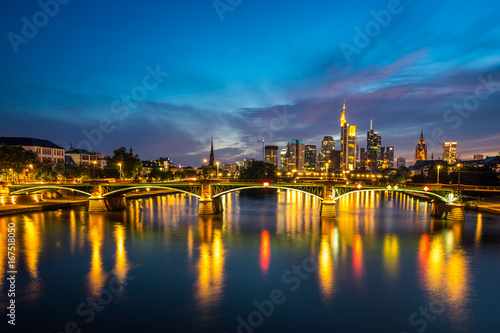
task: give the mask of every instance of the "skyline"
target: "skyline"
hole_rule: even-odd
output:
[[[461,159],[471,159],[474,154],[496,155],[500,150],[496,119],[500,97],[500,46],[498,38],[500,30],[495,21],[500,4],[492,1],[477,1],[475,5],[401,1],[397,7],[394,1],[359,2],[354,5],[319,1],[309,7],[297,2],[276,1],[272,7],[263,1],[243,2],[220,15],[210,1],[194,7],[178,1],[148,1],[146,5],[60,1],[58,11],[25,43],[14,46],[8,34],[22,36],[23,17],[33,22],[33,15],[42,10],[36,1],[21,4],[10,0],[3,3],[1,30],[5,37],[0,45],[2,79],[0,83],[0,114],[4,120],[0,125],[0,136],[35,137],[52,141],[67,149],[89,139],[83,134],[100,132],[91,148],[107,154],[122,146],[134,149],[144,161],[170,155],[176,164],[198,165],[209,155],[210,136],[214,137],[216,158],[223,163],[261,157],[261,144],[255,141],[266,138],[266,144],[284,147],[291,138],[302,138],[306,143],[319,145],[323,136],[330,135],[338,142],[340,134],[340,110],[345,97],[348,121],[357,126],[359,147],[364,147],[370,120],[374,120],[374,128],[382,137],[382,146],[395,145],[395,157],[404,156],[410,164],[422,128],[429,155],[440,156],[443,149],[433,141],[457,141]],[[377,26],[371,22],[378,22],[379,32],[371,34],[365,47],[358,31]],[[122,95],[134,95],[143,101],[132,102]],[[357,50],[346,55],[346,45]]]

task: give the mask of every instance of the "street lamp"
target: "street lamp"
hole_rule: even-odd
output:
[[[95,182],[95,167],[97,162],[94,160],[93,163],[93,179]]]
[[[216,162],[217,170],[217,180],[219,176],[219,161]]]
[[[203,162],[203,166],[205,166],[207,162],[207,159],[204,159]]]
[[[459,163],[457,164],[458,170],[458,192],[460,192],[460,174],[461,168],[460,170],[461,164]]]
[[[120,174],[119,178],[121,181],[122,175],[122,163],[118,163],[119,167],[119,172]]]
[[[439,173],[441,166],[442,165],[438,165],[437,168],[437,184],[439,184]]]
[[[326,179],[328,182],[329,178],[329,163],[326,163],[326,174],[327,172],[326,177],[327,175]]]

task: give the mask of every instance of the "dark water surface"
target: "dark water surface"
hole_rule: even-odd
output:
[[[232,193],[225,198],[226,211],[221,216],[199,217],[197,200],[183,194],[129,201],[127,211],[89,214],[85,208],[0,218],[0,303],[1,331],[36,332],[184,332],[500,332],[500,217],[478,214],[466,214],[466,223],[455,223],[431,218],[428,204],[406,196],[389,197],[385,194],[371,192],[354,194],[337,203],[337,220],[320,220],[319,201],[300,193],[271,191],[254,195]],[[15,222],[17,247],[16,326],[8,325],[7,230],[8,222]]]

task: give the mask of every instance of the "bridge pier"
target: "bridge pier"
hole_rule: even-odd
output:
[[[210,215],[222,213],[223,209],[222,200],[222,198],[218,197],[219,198],[207,199],[200,199],[199,202],[199,215]]]
[[[335,218],[336,216],[336,209],[335,205],[336,205],[335,201],[322,201],[321,203],[320,212],[320,216],[324,218]]]
[[[122,195],[111,196],[107,197],[103,197],[103,191],[101,185],[96,185],[98,186],[94,186],[94,190],[91,195],[89,201],[89,212],[103,212],[120,210],[124,210],[126,207],[126,198]]]
[[[437,218],[448,219],[459,222],[465,221],[464,212],[464,205],[461,201],[457,203],[449,204],[442,201],[432,200],[431,215],[432,216]]]

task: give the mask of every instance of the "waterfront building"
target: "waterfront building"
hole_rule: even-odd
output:
[[[79,149],[71,147],[68,151],[64,152],[67,156],[71,157],[75,164],[80,165],[88,166],[94,163],[94,161],[99,164],[99,168],[100,166],[100,162],[98,158],[98,155],[94,152],[90,152],[84,149]]]
[[[0,144],[8,145],[13,146],[22,146],[25,150],[30,150],[38,154],[38,158],[40,162],[61,163],[65,163],[65,151],[62,147],[55,144],[50,141],[42,139],[31,138],[25,137],[0,137]]]

